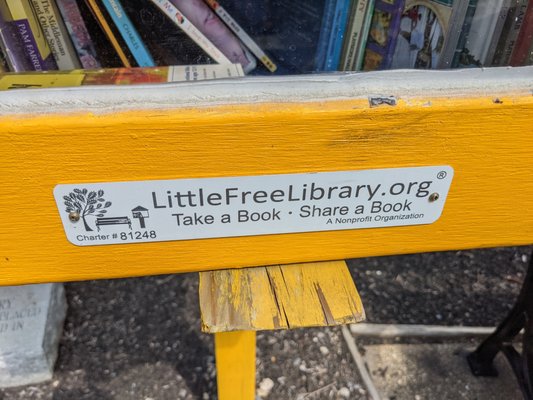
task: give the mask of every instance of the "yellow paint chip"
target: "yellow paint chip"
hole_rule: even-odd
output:
[[[210,333],[240,330],[261,330],[297,328],[315,326],[331,326],[359,322],[365,319],[362,303],[352,278],[344,261],[333,261],[329,262],[297,264],[203,272],[200,273],[200,305],[202,317],[202,330]]]

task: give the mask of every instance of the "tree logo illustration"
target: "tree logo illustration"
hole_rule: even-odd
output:
[[[104,190],[92,191],[89,192],[87,189],[80,189],[76,188],[67,196],[63,197],[66,208],[66,212],[69,213],[75,212],[83,219],[84,225],[86,231],[94,231],[87,223],[86,216],[93,215],[97,217],[103,217],[107,212],[106,208],[110,207],[112,203],[103,198]]]

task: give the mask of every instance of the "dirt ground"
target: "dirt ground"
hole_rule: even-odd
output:
[[[200,332],[197,290],[197,273],[139,278],[69,283],[65,285],[69,307],[54,377],[50,382],[0,391],[0,399],[101,400],[135,400],[216,399],[216,377],[212,336]],[[365,306],[368,322],[389,323],[494,326],[501,320],[512,305],[519,290],[531,252],[530,247],[517,247],[349,260],[349,265]],[[267,398],[276,400],[367,399],[366,393],[339,328],[322,328],[258,333],[257,350],[257,384],[266,387],[272,380],[273,386]]]

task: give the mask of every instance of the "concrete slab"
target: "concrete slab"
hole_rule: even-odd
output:
[[[0,287],[0,387],[5,388],[42,382],[52,378],[54,364],[57,357],[58,347],[66,312],[66,303],[63,284],[40,284],[36,285]]]
[[[398,344],[368,345],[364,347],[365,353],[364,357],[373,380],[383,400],[432,400],[437,399],[441,400],[480,399],[487,400],[520,399],[521,395],[516,380],[503,356],[499,355],[496,361],[496,366],[500,374],[498,378],[477,378],[471,374],[465,358],[466,354],[473,349],[471,343],[462,343],[458,344]]]

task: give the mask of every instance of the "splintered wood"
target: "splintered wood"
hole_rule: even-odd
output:
[[[328,262],[312,263],[201,272],[199,294],[202,319],[202,330],[209,333],[245,330],[287,329],[316,326],[329,326],[360,322],[365,318],[361,300],[344,260]]]

